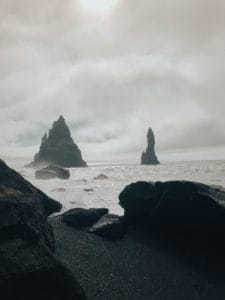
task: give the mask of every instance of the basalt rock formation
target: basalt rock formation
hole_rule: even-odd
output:
[[[43,136],[39,152],[35,155],[33,163],[27,165],[27,167],[32,167],[45,166],[49,164],[49,163],[58,165],[64,167],[85,167],[87,166],[86,162],[82,158],[81,152],[80,150],[73,140],[68,126],[67,125],[63,116],[60,116],[58,120],[53,123],[53,127],[49,131],[48,135],[46,134]]]
[[[103,180],[108,179],[108,175],[107,177],[106,175],[101,173],[101,174],[93,178],[95,179],[92,180]]]
[[[225,232],[225,188],[217,186],[209,186],[201,183],[186,181],[170,181],[166,182],[139,182],[130,184],[123,190],[119,196],[120,204],[125,210],[125,219],[128,224],[140,224],[148,225],[153,231],[157,230],[161,230],[169,232],[176,232],[189,233],[192,235],[198,234],[200,236],[206,235],[209,239],[210,233],[214,236],[219,233],[221,239]]]
[[[145,152],[142,153],[141,160],[141,164],[146,165],[155,165],[159,164],[159,162],[155,153],[155,137],[153,132],[151,128],[149,128],[147,135],[147,144],[148,144]]]
[[[50,299],[61,300],[65,299],[72,300],[82,300],[86,298],[81,288],[74,278],[71,272],[60,263],[54,256],[55,244],[55,240],[52,228],[49,224],[47,218],[51,214],[61,210],[61,204],[50,198],[27,181],[19,174],[10,168],[0,159],[0,298],[6,300],[12,300],[16,299],[21,300],[37,300],[41,299],[46,300]]]

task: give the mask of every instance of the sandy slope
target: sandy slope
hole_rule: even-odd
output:
[[[202,255],[202,248],[193,260],[191,254],[186,251],[185,247],[178,250],[174,246],[170,239],[160,239],[153,237],[146,239],[146,236],[136,229],[131,228],[125,238],[120,241],[108,241],[87,232],[86,229],[80,230],[72,228],[60,222],[58,218],[50,220],[54,228],[57,243],[56,244],[56,255],[72,270],[83,287],[87,295],[89,300],[148,300],[216,300],[224,300],[225,296],[225,271],[224,264],[215,256],[209,260],[207,255]]]

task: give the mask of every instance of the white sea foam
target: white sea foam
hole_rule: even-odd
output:
[[[204,161],[182,162],[164,162],[157,166],[143,166],[136,164],[92,164],[87,168],[76,168],[70,169],[71,176],[69,180],[60,180],[56,179],[44,181],[35,179],[33,169],[28,169],[23,167],[24,162],[20,160],[7,161],[10,165],[18,170],[24,177],[32,182],[36,186],[63,204],[64,210],[76,207],[82,207],[86,208],[95,207],[108,207],[112,213],[122,214],[122,210],[118,203],[118,195],[127,184],[141,180],[150,181],[183,180],[189,180],[201,182],[208,184],[221,185],[225,187],[225,161]],[[103,179],[95,180],[93,179],[101,173],[106,175],[109,179]],[[84,189],[93,190],[94,191],[84,191]]]

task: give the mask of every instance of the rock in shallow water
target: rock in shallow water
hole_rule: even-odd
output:
[[[35,178],[39,180],[46,180],[53,179],[57,178],[57,174],[54,171],[42,169],[40,170],[35,171]]]
[[[94,224],[104,215],[108,213],[108,209],[104,208],[95,209],[93,208],[87,209],[79,208],[75,208],[65,212],[62,216],[62,218],[61,220],[67,224],[74,227],[86,227],[90,226]]]
[[[55,188],[51,191],[54,192],[66,192],[66,189],[64,188]]]
[[[169,181],[167,182],[139,182],[128,185],[119,196],[120,204],[125,210],[125,219],[130,224],[136,223],[149,225],[154,229],[163,229],[169,231],[184,231],[193,233],[197,231],[206,234],[211,232],[218,233],[225,232],[225,190],[221,187],[210,186],[200,183],[184,181]]]
[[[84,191],[87,192],[94,192],[94,189],[92,188],[85,188]]]
[[[90,233],[93,233],[102,237],[112,239],[119,239],[123,238],[127,230],[127,227],[124,222],[123,217],[111,214],[107,214],[100,218],[100,219],[97,223],[92,226],[89,230]]]
[[[50,165],[42,169],[35,171],[35,177],[36,179],[40,179],[44,180],[57,178],[67,180],[65,179],[69,179],[70,175],[70,172],[66,169],[56,165]]]
[[[71,300],[80,299],[85,299],[82,289],[74,279],[72,274],[59,262],[55,259],[54,255],[55,241],[52,228],[47,221],[47,217],[54,212],[58,212],[62,208],[61,204],[47,196],[28,182],[19,174],[10,168],[0,159],[0,298],[6,300],[37,300],[41,299],[46,300],[51,299],[60,300],[67,299]]]
[[[101,174],[99,175],[95,177],[94,176],[94,180],[103,180],[108,179],[108,175],[107,177],[105,174]]]

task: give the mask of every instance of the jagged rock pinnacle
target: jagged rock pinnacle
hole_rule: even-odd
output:
[[[74,142],[71,136],[70,130],[65,121],[64,117],[61,115],[58,120],[54,122],[52,127],[49,132],[47,136],[46,132],[42,139],[41,145],[39,151],[34,158],[34,165],[42,165],[46,163],[51,163],[56,164],[63,167],[86,167],[87,165],[85,161],[83,161],[82,157],[81,152],[77,146]]]

